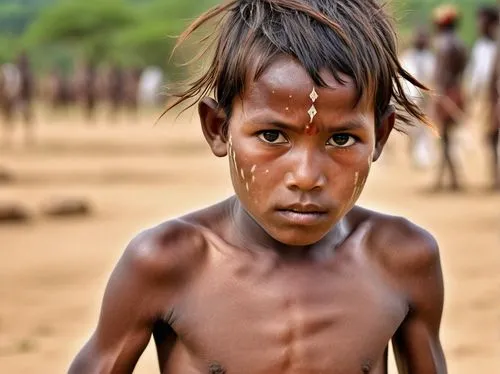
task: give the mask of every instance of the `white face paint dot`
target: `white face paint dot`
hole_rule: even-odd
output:
[[[269,170],[266,170],[265,173],[268,174],[269,172]]]
[[[256,169],[256,165],[253,165],[251,169],[251,173],[254,173]]]

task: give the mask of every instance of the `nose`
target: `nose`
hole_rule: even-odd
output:
[[[322,154],[316,150],[298,149],[293,151],[294,155],[291,158],[292,164],[285,176],[285,183],[287,187],[292,190],[297,190],[307,192],[317,189],[321,189],[325,186],[327,179],[324,171],[325,164],[322,159]]]

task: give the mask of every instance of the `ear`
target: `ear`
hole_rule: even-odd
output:
[[[388,139],[390,134],[394,127],[396,117],[395,108],[391,105],[389,105],[379,124],[379,125],[376,129],[376,139],[375,150],[373,158],[373,161],[377,161],[381,155],[384,147]]]
[[[216,101],[210,98],[205,98],[200,101],[198,110],[200,119],[201,120],[202,130],[205,137],[214,154],[218,157],[225,157],[227,154],[227,142],[226,137],[223,132],[225,123],[227,118],[223,110],[221,109]]]

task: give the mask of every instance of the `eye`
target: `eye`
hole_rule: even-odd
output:
[[[259,139],[267,143],[274,144],[283,144],[288,142],[284,135],[279,131],[275,130],[267,130],[259,133],[258,138],[259,136]]]
[[[333,136],[328,140],[327,144],[336,147],[340,148],[344,148],[349,147],[356,143],[356,139],[352,136],[347,134],[337,134]]]

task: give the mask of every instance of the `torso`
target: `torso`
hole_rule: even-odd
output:
[[[159,354],[162,372],[172,374],[207,374],[211,373],[266,374],[318,373],[339,374],[386,373],[386,354],[389,341],[405,318],[408,311],[406,300],[371,252],[366,247],[364,237],[370,231],[362,224],[327,261],[284,261],[265,253],[255,253],[232,247],[210,230],[201,230],[207,242],[205,264],[192,282],[182,290],[172,313],[166,313],[165,321],[157,326],[155,337],[160,353],[169,342],[161,339],[163,329],[172,328],[177,336],[169,356]]]

